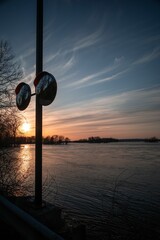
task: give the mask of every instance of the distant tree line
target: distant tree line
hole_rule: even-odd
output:
[[[51,135],[53,136],[48,136],[44,138],[43,139],[43,143],[46,144],[68,144],[70,141],[71,140],[67,137],[65,137],[61,135],[60,136],[58,135]]]
[[[65,137],[61,135],[60,136],[58,135],[53,135],[51,136],[43,137],[42,139],[42,143],[45,144],[68,144],[70,141],[71,140],[67,137]],[[15,141],[15,145],[26,144],[35,144],[35,136],[28,137],[22,136],[18,136],[17,138],[16,136],[14,143]]]
[[[93,136],[91,137],[86,138],[88,139],[82,139],[76,140],[73,142],[82,143],[102,143],[117,142],[152,142],[150,143],[155,142],[159,142],[160,140],[160,139],[156,138],[157,137],[145,138],[136,138],[132,139],[134,138],[126,139],[119,139],[108,137],[110,138],[102,138],[98,136],[93,137]]]
[[[152,138],[147,138],[146,137],[145,142],[159,142],[159,139],[155,137],[150,137]]]
[[[113,142],[117,142],[120,140],[113,138],[102,138],[98,136],[91,136],[93,137],[89,137],[86,139],[81,139],[74,142],[89,143],[104,143]]]
[[[117,142],[118,140],[119,139],[112,138],[108,138],[94,137],[89,137],[88,140],[89,143],[104,143],[113,142]]]

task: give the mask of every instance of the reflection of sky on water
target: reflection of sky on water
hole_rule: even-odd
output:
[[[48,174],[55,179],[54,185],[51,184],[47,190],[51,192],[56,185],[57,196],[53,200],[53,195],[50,193],[48,200],[57,204],[64,208],[72,214],[81,219],[90,222],[90,226],[96,225],[100,227],[102,218],[106,216],[112,208],[113,200],[117,203],[114,208],[115,213],[121,213],[126,208],[130,216],[134,218],[144,216],[148,221],[152,220],[156,224],[158,218],[160,220],[160,191],[160,179],[159,175],[160,161],[159,163],[160,155],[159,144],[133,143],[120,143],[98,144],[72,144],[66,145],[43,145],[43,182]],[[34,154],[35,150],[33,145],[21,148],[21,153],[25,169],[29,166],[34,167]]]
[[[56,203],[62,206],[72,214],[88,224],[96,229],[98,225],[99,233],[101,227],[104,223],[101,219],[106,220],[111,210],[115,215],[120,214],[124,217],[124,212],[127,211],[127,217],[136,220],[137,218],[142,220],[145,218],[148,222],[152,221],[156,225],[158,218],[160,221],[160,203],[160,181],[159,173],[160,163],[158,160],[160,156],[159,144],[131,143],[111,143],[107,144],[70,144],[67,146],[44,146],[43,160],[44,172],[48,169],[55,177],[58,187],[58,191]]]
[[[127,196],[135,199],[139,198],[143,200],[147,199],[148,202],[156,204],[160,199],[158,198],[159,180],[159,173],[158,171],[160,163],[156,160],[160,157],[157,144],[145,144],[133,143],[127,144],[125,143],[117,144],[94,144],[96,145],[88,144],[70,144],[67,146],[53,146],[43,145],[43,178],[48,174],[52,175],[56,180],[58,187],[58,203],[64,204],[66,207],[74,209],[76,211],[81,211],[85,212],[86,210],[91,213],[93,210],[93,205],[96,204],[97,208],[101,200],[101,196],[112,196],[115,183],[118,183],[116,189]]]
[[[88,189],[91,191],[104,191],[108,186],[113,186],[116,181],[120,183],[121,188],[124,188],[128,193],[134,189],[139,192],[140,195],[147,194],[154,190],[152,197],[156,194],[159,188],[158,184],[159,182],[159,174],[158,170],[160,166],[158,160],[160,157],[159,145],[154,144],[132,143],[114,143],[110,144],[70,144],[67,146],[43,145],[43,177],[45,178],[47,174],[51,175],[55,177],[60,189],[66,192],[70,192],[70,196],[76,192],[74,191],[79,191],[83,194],[84,189],[85,194],[89,194]],[[34,168],[35,150],[34,145],[25,145],[20,148],[19,157],[21,161],[21,170],[22,168],[24,173],[30,167],[32,171],[32,175],[34,175]]]

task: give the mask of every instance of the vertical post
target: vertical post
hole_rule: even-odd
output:
[[[38,96],[36,96],[36,140],[35,159],[35,205],[38,206],[42,206],[42,105],[40,105]],[[36,29],[36,77],[43,69],[43,0],[37,0],[37,10]]]

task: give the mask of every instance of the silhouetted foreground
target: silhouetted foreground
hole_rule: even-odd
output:
[[[30,196],[31,197],[11,198],[7,199],[0,195],[0,208],[1,212],[0,219],[0,225],[1,235],[3,232],[4,239],[28,239],[47,240],[51,239],[60,240],[86,240],[86,235],[85,226],[77,224],[73,224],[69,226],[62,215],[62,212],[60,208],[56,207],[52,204],[44,202],[43,206],[36,206],[34,202],[34,198]]]

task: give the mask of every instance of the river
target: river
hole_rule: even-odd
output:
[[[43,145],[43,198],[61,207],[64,211],[67,217],[74,221],[86,224],[88,239],[158,239],[160,233],[158,229],[158,224],[160,221],[160,143],[126,142],[118,143],[96,144],[82,143],[71,143],[67,145]],[[23,170],[30,166],[34,183],[34,161],[35,149],[34,145],[22,145],[19,153],[21,157]]]

